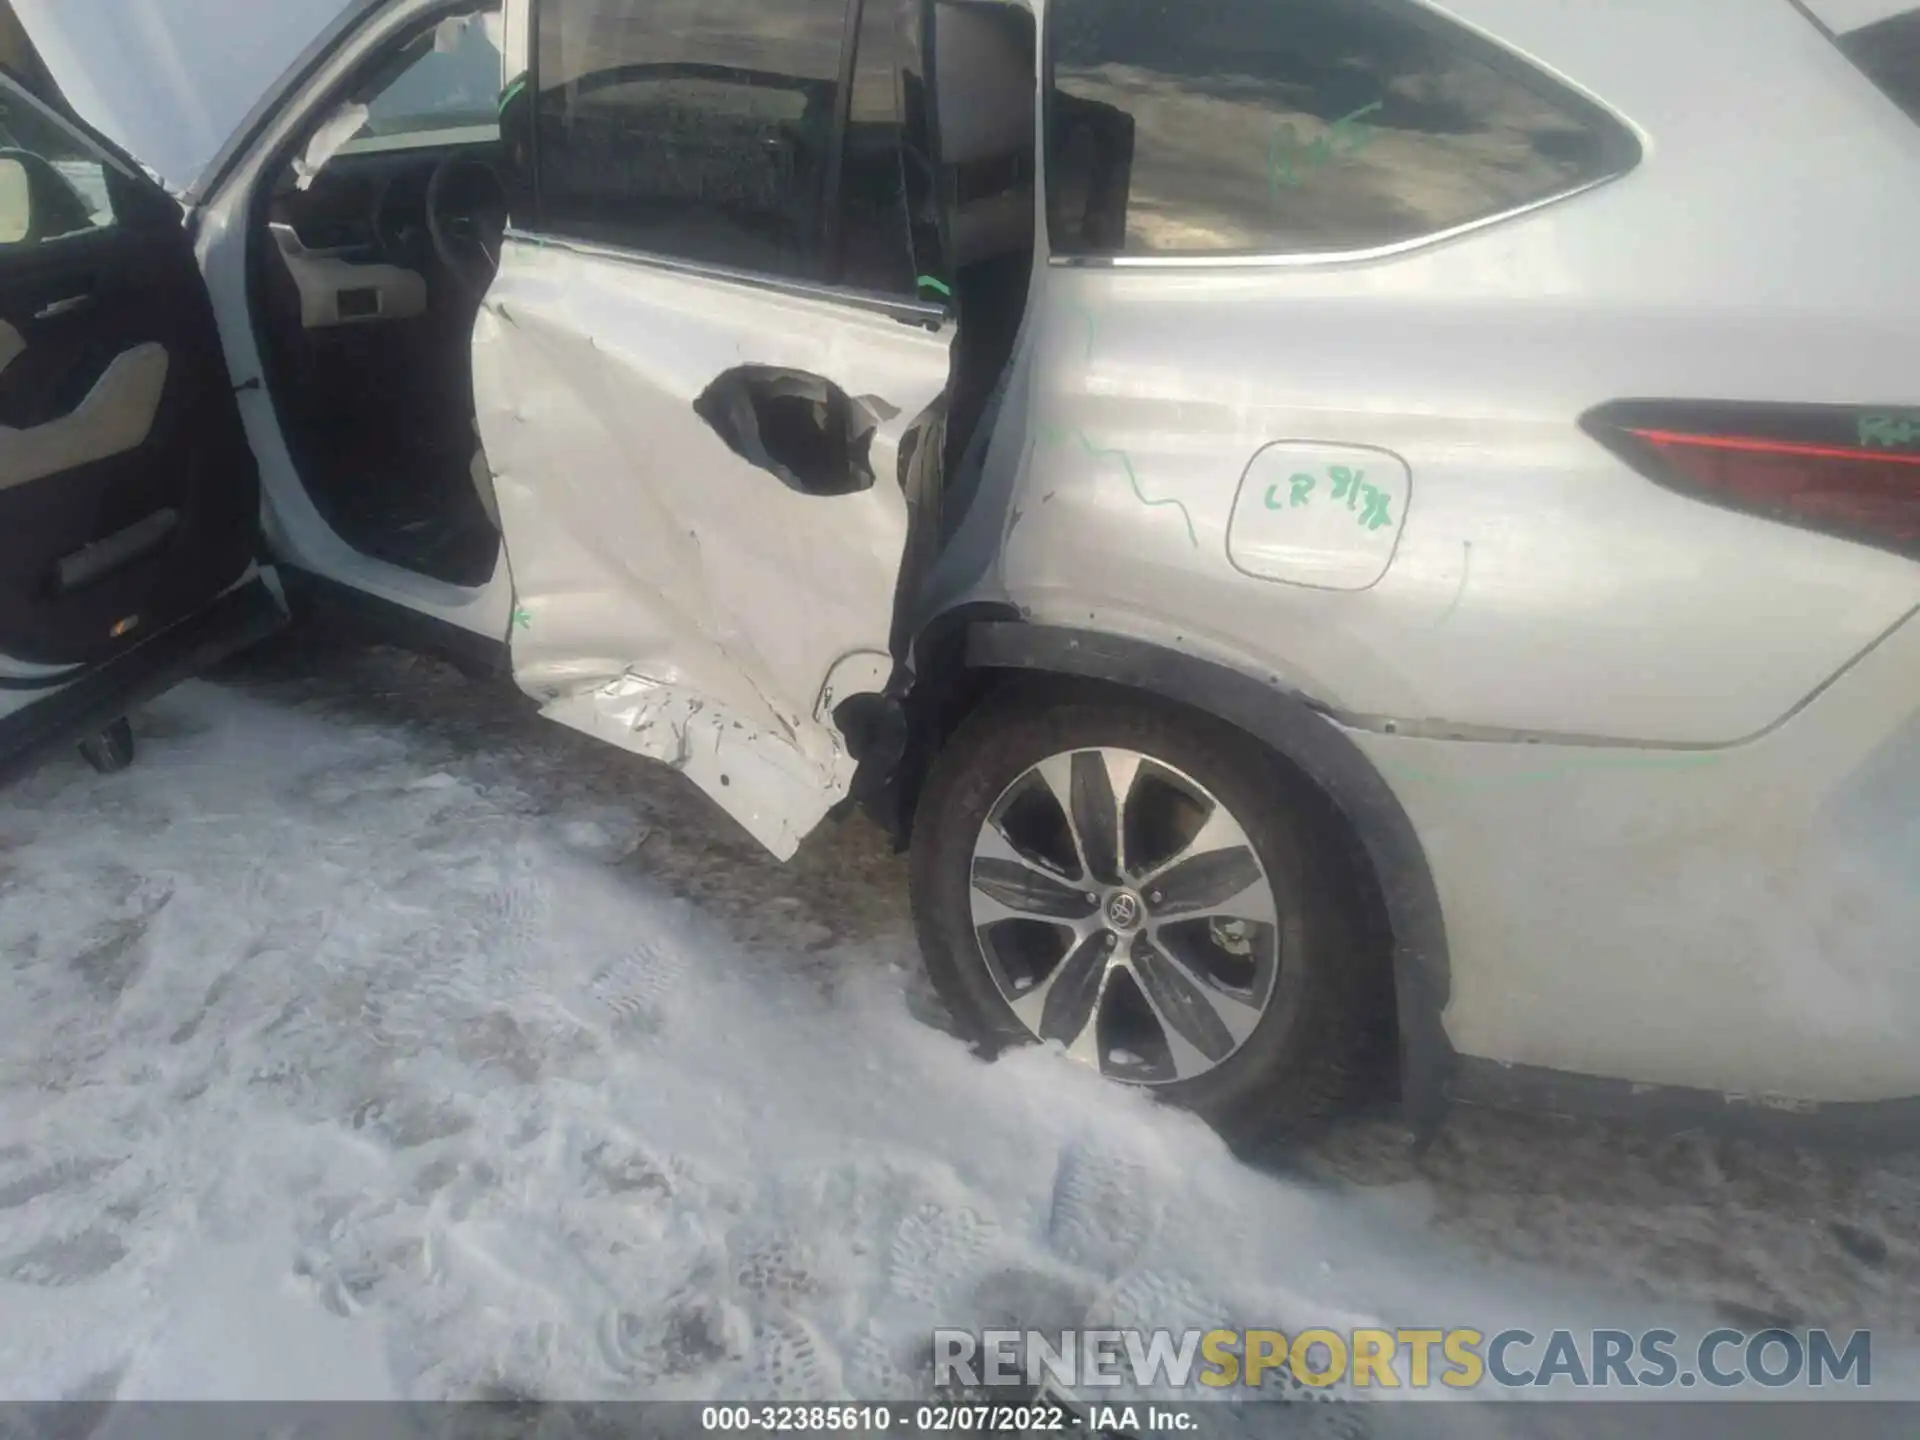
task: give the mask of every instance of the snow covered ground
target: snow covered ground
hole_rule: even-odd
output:
[[[1388,1121],[1356,1120],[1274,1175],[1249,1170],[1198,1124],[1035,1051],[987,1067],[939,1029],[911,947],[902,864],[861,820],[830,827],[782,868],[674,775],[572,735],[425,660],[306,641],[168,697],[141,716],[135,769],[106,779],[60,757],[0,797],[0,1398],[880,1397],[924,1394],[933,1324],[1386,1325],[1759,1327],[1768,1322],[1876,1329],[1875,1391],[1890,1392],[1920,1321],[1920,1168],[1689,1138],[1658,1142],[1543,1122],[1465,1115],[1417,1161]]]

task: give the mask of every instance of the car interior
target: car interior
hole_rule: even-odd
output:
[[[328,104],[326,116],[277,156],[255,202],[249,265],[255,323],[279,422],[309,495],[331,527],[360,552],[448,583],[480,586],[491,576],[500,552],[497,511],[473,416],[470,344],[474,319],[497,260],[509,210],[498,111],[499,51],[488,30],[498,12],[478,12],[427,27],[373,59]],[[934,189],[944,210],[958,336],[949,405],[947,471],[954,475],[1011,359],[1026,306],[1034,249],[1034,21],[1024,8],[979,0],[941,0],[933,8],[935,72],[930,112],[940,156]]]
[[[214,601],[252,559],[258,510],[256,474],[226,373],[214,317],[174,204],[68,130],[51,107],[32,100],[11,77],[0,89],[0,250],[8,261],[0,298],[0,649],[11,661],[54,667],[105,664]]]
[[[492,573],[500,550],[489,475],[480,456],[471,392],[470,335],[504,235],[508,202],[499,173],[499,49],[488,31],[494,14],[479,11],[430,26],[374,60],[348,84],[324,122],[275,161],[256,201],[249,261],[256,327],[280,424],[309,495],[335,532],[366,554],[455,585],[482,585]]]

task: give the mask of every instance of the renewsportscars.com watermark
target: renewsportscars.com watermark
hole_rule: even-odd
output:
[[[1714,1330],[1689,1348],[1671,1330],[1503,1331],[1490,1334],[1474,1329],[1308,1329],[1290,1335],[1276,1330],[934,1330],[935,1385],[1101,1387],[1171,1390],[1253,1388],[1288,1376],[1309,1387],[1390,1390],[1571,1387],[1578,1389],[1694,1388],[1870,1387],[1872,1378],[1870,1331],[1854,1331],[1842,1338],[1824,1330]]]

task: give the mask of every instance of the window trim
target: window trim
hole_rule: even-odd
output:
[[[811,277],[788,277],[598,241],[508,227],[504,239],[542,249],[557,248],[584,255],[805,299],[822,301],[883,316],[938,331],[953,319],[947,306],[836,284]]]
[[[131,158],[77,117],[66,112],[33,91],[22,76],[0,66],[0,96],[25,102],[30,112],[70,140],[82,153],[75,163],[98,164],[108,197],[108,220],[101,224],[87,196],[80,194],[94,220],[86,227],[0,246],[0,258],[21,263],[53,246],[112,244],[114,236],[152,232],[181,225],[186,215],[172,196],[136,168]]]
[[[1055,5],[1048,5],[1038,67],[1041,86],[1038,200],[1049,268],[1207,269],[1216,268],[1315,268],[1390,258],[1440,244],[1540,211],[1623,179],[1639,167],[1646,152],[1641,133],[1622,116],[1564,78],[1550,74],[1481,31],[1433,10],[1422,0],[1346,0],[1356,8],[1398,13],[1410,22],[1459,45],[1491,69],[1573,113],[1601,136],[1606,166],[1600,174],[1529,201],[1445,229],[1372,246],[1316,251],[1250,248],[1109,255],[1061,254],[1054,246],[1048,192],[1054,120]]]
[[[844,273],[841,249],[843,220],[841,199],[844,183],[845,153],[849,128],[860,31],[865,0],[845,0],[842,15],[842,40],[829,153],[822,185],[823,210],[821,218],[821,275],[835,279]]]
[[[1058,255],[1049,250],[1048,265],[1052,268],[1108,268],[1153,269],[1264,268],[1307,269],[1393,258],[1445,243],[1514,220],[1611,184],[1630,172],[1609,174],[1516,207],[1449,228],[1400,241],[1350,250],[1309,252],[1238,250],[1198,253],[1104,256]]]
[[[500,126],[496,123],[445,127],[441,129],[403,132],[398,134],[360,137],[345,143],[334,153],[335,157],[356,155],[396,153],[414,150],[437,149],[460,145],[492,145],[501,142]]]
[[[151,187],[152,183],[122,155],[117,148],[104,143],[89,130],[51,105],[33,92],[26,82],[12,72],[0,66],[0,89],[24,101],[45,120],[93,153],[103,166],[120,174],[123,179]]]

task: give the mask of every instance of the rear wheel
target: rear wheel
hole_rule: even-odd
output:
[[[1370,1035],[1379,988],[1369,983],[1342,871],[1297,778],[1248,736],[1218,722],[1119,688],[1008,695],[973,715],[939,757],[921,799],[912,843],[915,918],[932,981],[968,1034],[990,1050],[1033,1041],[1059,1044],[1075,1060],[1200,1112],[1228,1134],[1247,1137],[1292,1128],[1330,1109],[1345,1095]]]

